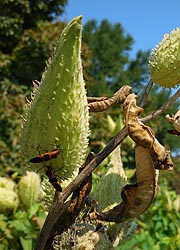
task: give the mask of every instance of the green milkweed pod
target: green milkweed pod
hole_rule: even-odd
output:
[[[19,203],[19,199],[17,193],[14,191],[10,189],[0,187],[0,213],[9,214],[9,213],[13,213],[17,208]]]
[[[60,152],[57,157],[46,164],[45,163],[31,164],[31,169],[37,171],[41,169],[46,172],[45,166],[50,165],[54,170],[56,175],[62,178],[68,178],[72,176],[73,172],[81,166],[84,160],[87,151],[89,130],[89,114],[85,86],[82,73],[82,65],[80,55],[81,47],[82,17],[80,16],[73,19],[65,28],[61,35],[55,50],[53,57],[49,60],[47,68],[42,77],[41,83],[37,84],[37,80],[35,83],[35,89],[32,95],[32,100],[29,104],[24,118],[24,122],[21,139],[22,152],[27,160],[37,156],[46,152],[50,152],[58,148]]]
[[[22,204],[27,208],[30,208],[32,204],[32,203],[36,201],[40,193],[41,182],[40,181],[39,175],[33,172],[29,172],[27,171],[26,175],[22,177],[21,178],[18,184],[18,194]]]
[[[47,178],[44,178],[41,184],[42,192],[41,202],[43,205],[46,211],[50,211],[51,206],[53,202],[55,191],[55,190]]]
[[[16,183],[10,179],[9,179],[5,177],[0,177],[0,187],[12,190],[14,190],[16,186]]]
[[[150,73],[152,81],[163,87],[174,87],[180,83],[180,26],[172,31],[168,34],[165,34],[162,40],[152,51],[149,62],[150,69]]]

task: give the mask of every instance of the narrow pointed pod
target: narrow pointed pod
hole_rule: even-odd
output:
[[[56,159],[50,162],[53,169],[63,165],[63,171],[57,171],[57,175],[59,175],[63,178],[68,178],[76,174],[79,168],[83,163],[87,152],[89,131],[89,113],[86,94],[85,84],[83,78],[81,56],[82,17],[80,16],[73,19],[65,28],[62,32],[54,50],[53,54],[47,63],[47,66],[42,76],[40,83],[35,82],[35,87],[31,97],[31,101],[28,102],[24,115],[24,121],[21,136],[21,141],[22,153],[26,159],[33,159],[32,162],[42,163],[52,159]],[[63,149],[63,157],[56,157],[59,152],[55,150],[51,152],[51,145],[54,141],[58,144],[60,143]],[[47,145],[47,152],[50,152],[36,158],[35,158],[38,145]],[[38,170],[36,164],[31,164],[30,167],[34,172]]]

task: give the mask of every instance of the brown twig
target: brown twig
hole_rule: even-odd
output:
[[[47,249],[46,247],[46,246],[50,247],[48,249],[50,249],[53,239],[53,237],[51,231],[53,231],[54,225],[55,225],[57,221],[57,217],[61,214],[62,214],[65,209],[68,205],[68,203],[64,204],[63,205],[62,199],[62,195],[60,192],[56,191],[55,194],[51,209],[49,212],[44,224],[37,241],[35,248],[35,250],[43,250]]]
[[[151,79],[150,79],[145,89],[142,97],[139,103],[139,107],[144,107],[145,104],[148,96],[153,85],[153,83]]]
[[[168,109],[180,96],[180,87],[171,98],[157,110],[150,115],[147,116],[139,120],[142,121],[140,122],[146,123],[154,119],[160,115]]]

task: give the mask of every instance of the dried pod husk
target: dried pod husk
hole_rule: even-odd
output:
[[[179,61],[180,55],[180,26],[172,31],[168,34],[165,34],[162,40],[152,51],[149,62],[150,69],[150,73],[152,81],[163,87],[174,87],[180,83],[180,59]]]
[[[80,56],[81,42],[82,25],[81,21],[82,17],[80,16],[73,19],[66,27],[62,33],[54,53],[54,56],[49,60],[47,68],[42,77],[41,83],[37,84],[37,80],[35,83],[35,89],[32,96],[32,100],[29,104],[24,119],[25,120],[22,132],[21,144],[23,153],[27,160],[37,156],[46,152],[50,152],[57,148],[60,150],[60,154],[54,159],[46,163],[31,164],[31,169],[35,171],[41,170],[46,172],[47,168],[44,167],[50,165],[55,170],[55,174],[61,178],[67,178],[72,176],[73,171],[77,169],[83,162],[85,157],[88,144],[89,126],[89,115],[86,94],[82,72],[82,65]]]
[[[19,200],[18,196],[16,192],[10,189],[0,187],[0,213],[9,214],[15,212],[15,211],[17,208],[19,204]]]
[[[41,185],[39,175],[33,172],[29,172],[27,171],[26,175],[22,177],[21,178],[18,184],[18,194],[21,202],[24,207],[29,208],[31,207],[32,203],[36,201],[37,200],[40,193],[40,191]]]
[[[143,110],[142,108],[137,106],[136,103],[136,95],[134,94],[130,94],[126,99],[126,100],[123,105],[124,110],[126,117],[126,124],[128,131],[129,135],[133,140],[135,142],[143,147],[148,149],[152,158],[154,162],[155,168],[160,169],[165,169],[172,170],[174,165],[172,161],[170,156],[170,152],[165,149],[163,145],[161,145],[157,139],[155,137],[154,133],[151,128],[143,124],[138,118],[138,116]]]

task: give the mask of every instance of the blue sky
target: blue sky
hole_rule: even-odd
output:
[[[161,41],[164,34],[169,32],[173,29],[180,26],[180,0],[152,0],[148,1],[144,0],[113,0],[109,1],[103,0],[69,0],[64,17],[68,21],[75,17],[79,15],[83,15],[83,23],[85,23],[89,20],[93,18],[100,22],[103,19],[108,19],[112,23],[120,22],[126,33],[128,33],[134,38],[134,43],[132,52],[132,56],[140,49],[144,51],[153,48]]]

